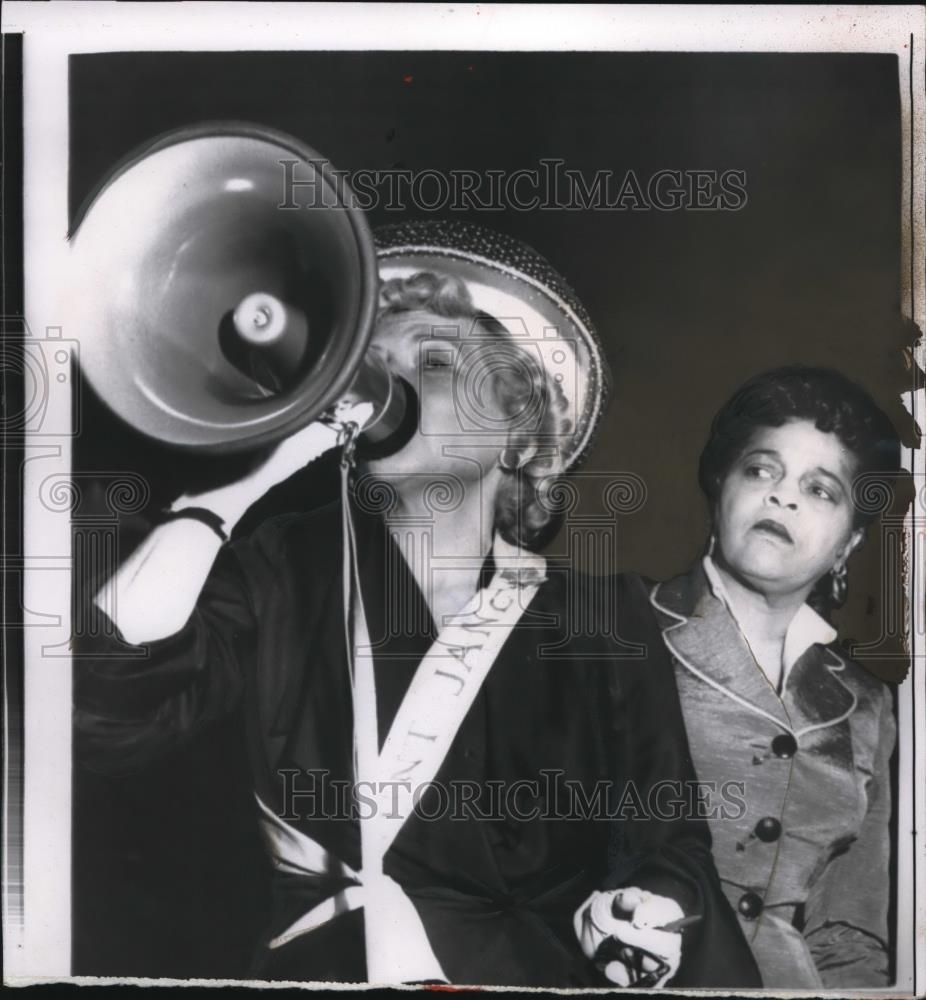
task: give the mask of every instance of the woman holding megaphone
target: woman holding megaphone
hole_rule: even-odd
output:
[[[672,671],[641,582],[633,578],[586,579],[540,554],[564,506],[558,479],[587,453],[607,397],[608,378],[600,344],[575,293],[540,255],[514,240],[468,224],[423,223],[384,228],[376,234],[380,295],[370,351],[417,404],[417,423],[387,450],[358,437],[374,409],[354,396],[282,442],[263,463],[235,484],[180,498],[96,598],[127,642],[149,647],[142,660],[100,658],[79,667],[77,716],[83,757],[94,766],[138,766],[245,701],[257,816],[274,869],[273,916],[252,968],[257,978],[327,981],[418,982],[555,987],[609,985],[759,986],[757,971],[714,871],[704,820],[609,809],[630,791],[645,806],[656,784],[694,781]],[[319,510],[271,518],[248,537],[224,544],[239,518],[271,488],[336,446],[342,448],[343,499]],[[616,626],[589,634],[576,617],[609,601]],[[606,803],[596,811],[594,791],[605,785]]]

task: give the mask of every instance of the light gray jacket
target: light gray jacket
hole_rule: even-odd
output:
[[[727,606],[712,591],[700,563],[689,573],[654,588],[650,597],[673,660],[694,765],[700,781],[717,783],[718,794],[724,783],[741,782],[744,806],[720,809],[710,820],[715,861],[728,898],[738,913],[768,989],[883,987],[888,983],[889,825],[891,808],[889,763],[897,734],[888,686],[827,645],[811,644],[788,671],[780,698],[755,660]]]

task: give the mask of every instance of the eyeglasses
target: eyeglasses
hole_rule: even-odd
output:
[[[619,962],[627,968],[631,978],[628,987],[650,988],[656,985],[670,970],[670,965],[658,956],[642,948],[627,945],[612,937],[610,937],[601,942],[595,954],[595,964],[603,972],[607,965],[615,961]],[[647,970],[643,969],[643,963],[646,958],[657,964],[655,968]],[[632,962],[629,966],[623,953],[629,947],[632,952]]]

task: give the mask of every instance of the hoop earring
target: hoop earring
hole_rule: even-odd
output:
[[[521,470],[526,463],[524,456],[518,454],[518,452],[514,449],[505,448],[499,455],[498,460],[498,465],[504,472],[515,472]],[[512,451],[516,457],[513,463],[508,457]]]
[[[831,571],[831,591],[833,604],[838,607],[845,603],[847,592],[847,567],[844,562],[842,565],[837,564]]]

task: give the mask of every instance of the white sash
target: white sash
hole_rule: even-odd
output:
[[[416,908],[398,884],[383,872],[383,858],[416,804],[415,792],[433,781],[465,717],[504,644],[546,576],[544,557],[513,547],[497,536],[492,550],[497,569],[489,585],[475,594],[468,604],[446,624],[419,665],[379,753],[373,656],[359,589],[355,581],[353,612],[353,698],[357,780],[374,805],[361,815],[361,872],[343,871],[360,882],[317,906],[269,944],[274,948],[321,925],[342,910],[363,906],[368,980],[376,984],[448,979],[432,950]],[[261,803],[265,838],[277,867],[317,874],[330,869],[330,860],[318,844],[277,818]]]

